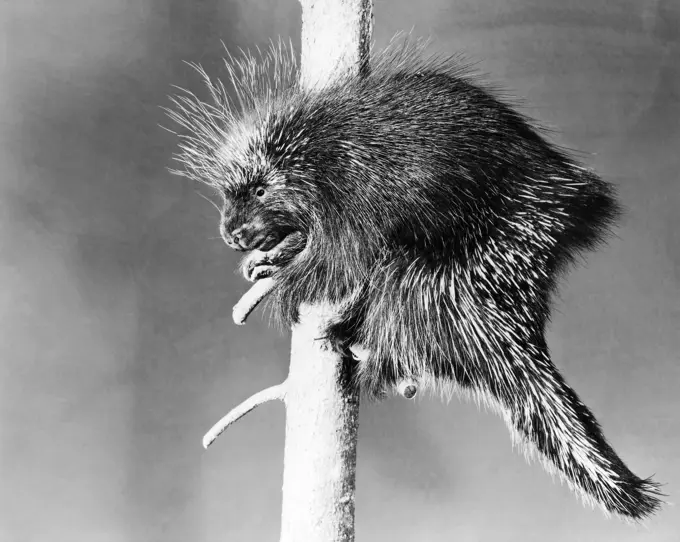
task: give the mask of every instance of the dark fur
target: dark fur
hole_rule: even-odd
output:
[[[381,54],[366,77],[347,77],[314,93],[298,87],[291,64],[281,50],[262,63],[246,57],[230,75],[242,101],[240,110],[229,103],[219,83],[209,83],[217,105],[212,107],[190,96],[178,99],[174,117],[195,135],[184,137],[183,174],[214,184],[225,198],[222,232],[232,248],[266,250],[289,244],[275,259],[277,286],[271,298],[275,312],[283,323],[294,324],[300,303],[333,302],[342,304],[341,316],[328,330],[328,337],[341,348],[360,343],[371,354],[356,367],[357,380],[363,391],[375,396],[406,378],[467,391],[498,409],[513,432],[588,501],[629,518],[640,519],[655,511],[660,504],[656,483],[636,477],[609,446],[593,416],[552,364],[544,336],[558,276],[578,255],[599,245],[620,212],[611,186],[545,140],[526,118],[474,83],[452,58],[423,60],[417,47],[408,46]],[[277,88],[265,82],[273,65]]]

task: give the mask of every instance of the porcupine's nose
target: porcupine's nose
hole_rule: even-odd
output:
[[[244,225],[229,232],[223,223],[220,227],[221,235],[227,245],[234,250],[243,251],[250,249],[249,232],[248,228]]]
[[[221,236],[226,244],[231,248],[235,250],[244,250],[240,243],[241,243],[241,237],[240,232],[241,228],[238,228],[232,231],[229,231],[224,223],[220,223],[220,232]]]

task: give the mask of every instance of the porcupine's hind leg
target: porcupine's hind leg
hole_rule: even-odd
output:
[[[632,473],[606,441],[594,416],[562,378],[550,358],[543,333],[547,311],[540,295],[529,295],[525,289],[513,293],[506,284],[502,292],[485,290],[481,277],[472,277],[464,270],[444,272],[416,259],[410,262],[396,261],[378,270],[363,298],[364,304],[356,313],[362,317],[349,326],[352,341],[368,348],[369,357],[359,362],[357,374],[363,391],[375,396],[404,378],[453,384],[455,388],[466,390],[497,407],[513,433],[540,456],[548,469],[557,472],[587,501],[598,504],[606,511],[639,520],[655,511],[660,503],[657,485]],[[481,271],[487,277],[491,269]],[[501,302],[509,298],[515,302]]]
[[[425,263],[416,258],[396,260],[377,266],[369,280],[346,301],[338,318],[329,325],[326,336],[338,351],[353,355],[357,364],[356,379],[363,393],[370,397],[381,398],[389,389],[398,389],[406,398],[415,394],[415,389],[407,390],[412,380],[420,383],[420,387],[428,383],[454,379],[458,386],[469,386],[468,376],[463,365],[449,360],[459,359],[453,345],[451,320],[440,316],[436,308],[438,296],[451,301],[448,286]],[[430,276],[427,283],[438,282],[434,290],[417,283],[426,276]],[[399,389],[401,384],[407,387],[403,390]]]

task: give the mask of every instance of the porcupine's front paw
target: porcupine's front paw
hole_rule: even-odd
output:
[[[297,231],[285,237],[280,243],[273,248],[267,251],[263,251],[255,250],[251,251],[241,264],[242,272],[246,280],[253,282],[272,275],[278,269],[282,267],[297,255],[305,246],[305,236]]]
[[[266,277],[271,276],[278,267],[272,263],[272,260],[268,252],[263,252],[258,250],[254,250],[246,256],[241,265],[243,275],[246,280],[253,282]]]

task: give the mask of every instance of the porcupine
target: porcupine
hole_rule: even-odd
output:
[[[275,47],[266,55],[225,59],[235,101],[221,81],[212,79],[197,65],[211,93],[211,104],[186,91],[175,97],[170,116],[184,128],[177,158],[185,167],[176,173],[210,184],[223,198],[221,232],[229,247],[261,254],[249,260],[248,273],[269,270],[276,280],[269,304],[281,323],[295,324],[300,303],[331,302],[341,306],[339,317],[328,326],[327,337],[341,351],[358,344],[369,354],[355,366],[356,381],[372,397],[408,378],[469,393],[500,411],[513,435],[539,456],[550,472],[557,472],[585,501],[636,521],[654,512],[660,504],[658,484],[633,474],[609,445],[596,420],[552,363],[544,334],[559,276],[578,256],[602,243],[620,212],[612,186],[578,164],[564,151],[548,141],[530,120],[500,99],[498,92],[477,83],[457,57],[426,57],[419,42],[390,47],[372,59],[368,73],[341,77],[319,89],[307,90],[299,84],[293,48]]]

